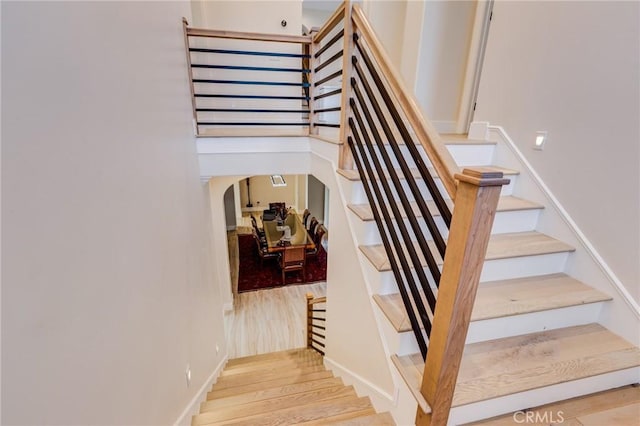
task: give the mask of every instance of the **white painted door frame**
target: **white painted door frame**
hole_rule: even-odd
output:
[[[476,5],[476,9],[468,55],[462,92],[458,109],[458,116],[456,122],[456,133],[467,133],[472,120],[478,91],[482,67],[489,29],[494,0],[479,0]]]

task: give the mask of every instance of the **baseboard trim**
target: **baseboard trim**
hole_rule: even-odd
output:
[[[225,356],[220,362],[189,403],[173,425],[176,426],[190,426],[192,417],[200,412],[200,403],[206,399],[206,395],[213,384],[219,376],[229,357]]]
[[[488,130],[489,122],[475,121],[470,124],[468,134],[468,138],[474,140],[488,140]]]
[[[324,361],[325,367],[333,372],[338,377],[342,378],[346,385],[353,385],[359,396],[369,396],[372,402],[377,411],[389,411],[393,406],[397,405],[397,390],[395,391],[396,396],[391,395],[376,385],[332,359],[325,356]]]
[[[564,208],[520,150],[509,136],[503,127],[499,126],[487,126],[487,129],[498,133],[503,140],[526,168],[533,178],[535,183],[548,198],[556,210],[586,250],[613,285],[616,290],[640,321],[640,305],[636,302],[616,275],[603,258],[602,258],[593,245]]]

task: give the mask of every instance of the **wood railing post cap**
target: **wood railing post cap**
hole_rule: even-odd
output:
[[[455,174],[454,177],[457,181],[466,182],[478,186],[500,186],[509,184],[510,180],[503,177],[503,173],[490,168],[478,167],[472,168],[464,168],[461,174]]]

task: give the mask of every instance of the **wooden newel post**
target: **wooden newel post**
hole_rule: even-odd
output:
[[[431,413],[424,413],[419,407],[416,419],[416,425],[446,425],[448,420],[466,337],[497,205],[502,185],[509,183],[509,179],[503,179],[502,173],[486,169],[463,169],[463,173],[454,175],[459,182],[456,193],[455,203],[439,289],[437,302],[422,381],[421,392],[431,407]]]
[[[354,168],[353,158],[347,142],[347,138],[349,134],[348,125],[348,119],[351,115],[351,109],[349,99],[351,96],[351,82],[350,84],[352,65],[351,59],[354,49],[354,43],[353,38],[354,28],[352,20],[352,6],[350,0],[344,0],[344,12],[343,25],[344,29],[343,42],[344,40],[343,51],[341,105],[340,126],[339,143],[342,143],[339,155],[339,167],[346,170]]]
[[[313,304],[311,303],[315,296],[311,293],[307,293],[306,296],[307,323],[307,348],[312,348],[312,326],[313,318],[312,320],[313,314]]]

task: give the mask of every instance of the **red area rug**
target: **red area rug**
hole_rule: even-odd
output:
[[[283,286],[281,271],[279,267],[277,258],[266,260],[264,262],[264,266],[261,267],[256,245],[252,235],[238,235],[239,263],[238,292],[244,292]],[[316,257],[308,258],[306,266],[306,280],[304,283],[302,277],[302,272],[291,272],[286,274],[286,285],[305,284],[321,281],[326,281],[327,252],[321,247]]]

